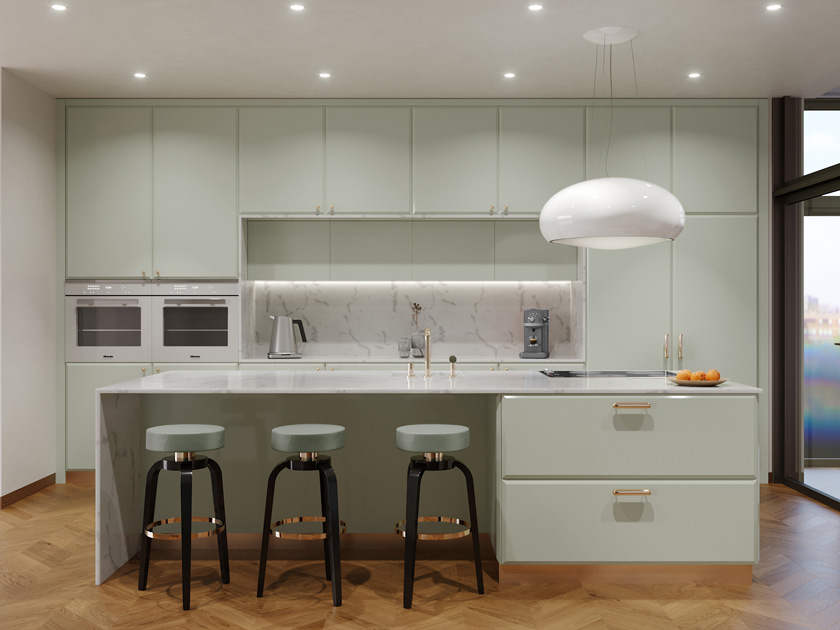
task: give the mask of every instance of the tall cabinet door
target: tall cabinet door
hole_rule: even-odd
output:
[[[683,334],[683,358],[679,367],[695,370],[718,369],[722,376],[746,384],[757,385],[757,319],[757,216],[690,216],[683,232],[674,243],[674,335]]]
[[[326,115],[326,201],[328,210],[338,213],[411,213],[410,185],[411,129],[411,110],[407,107],[328,107]]]
[[[561,189],[585,179],[585,107],[501,107],[500,111],[499,134],[499,210],[504,213],[539,213],[548,199]]]
[[[66,469],[71,470],[86,470],[95,468],[95,455],[96,389],[151,374],[151,364],[66,364],[66,389],[65,408],[66,430]]]
[[[324,209],[324,107],[241,107],[239,115],[239,212],[244,213],[293,213],[316,214]]]
[[[665,335],[671,332],[671,243],[660,244],[621,250],[588,250],[587,315],[587,369],[594,370],[666,369],[668,365],[664,350]]]
[[[66,117],[66,273],[69,278],[89,278],[138,277],[151,270],[152,160],[152,110],[148,107],[68,107]]]
[[[237,109],[230,107],[159,107],[154,109],[154,192],[153,239],[155,271],[163,277],[220,278],[237,277],[237,244],[238,240],[237,217]]]
[[[413,124],[414,136],[414,213],[478,213],[487,215],[495,212],[497,190],[497,143],[498,107],[415,107]]]

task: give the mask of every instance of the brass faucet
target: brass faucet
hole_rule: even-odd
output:
[[[425,365],[424,378],[428,378],[431,377],[430,352],[431,341],[430,340],[430,329],[427,327],[424,332],[425,342],[425,359],[424,357]]]

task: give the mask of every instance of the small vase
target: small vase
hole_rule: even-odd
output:
[[[424,357],[425,339],[424,332],[418,331],[414,331],[411,335],[411,355],[416,358]]]

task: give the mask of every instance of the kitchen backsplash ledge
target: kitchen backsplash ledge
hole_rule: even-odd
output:
[[[272,327],[269,315],[286,315],[303,321],[308,343],[298,345],[306,359],[337,356],[370,360],[397,358],[397,339],[410,336],[413,329],[411,304],[415,302],[422,306],[418,321],[418,329],[431,328],[433,361],[445,361],[451,355],[500,360],[518,356],[523,347],[523,311],[527,308],[550,309],[550,359],[583,361],[584,352],[584,290],[582,281],[539,282],[313,282],[247,281],[242,284],[243,313],[241,355],[243,360],[266,358]]]

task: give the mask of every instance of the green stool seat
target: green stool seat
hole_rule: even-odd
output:
[[[410,452],[435,453],[443,453],[460,451],[468,448],[470,443],[469,428],[461,425],[437,424],[418,424],[401,426],[396,429],[396,444],[399,449]]]
[[[217,425],[193,424],[174,424],[172,425],[163,425],[149,428],[146,432],[146,450],[160,452],[197,452],[217,450],[223,447],[225,442],[225,428]]]
[[[294,424],[273,428],[271,436],[271,445],[274,450],[284,452],[310,453],[331,451],[343,448],[345,444],[345,430],[343,426],[328,424]]]

